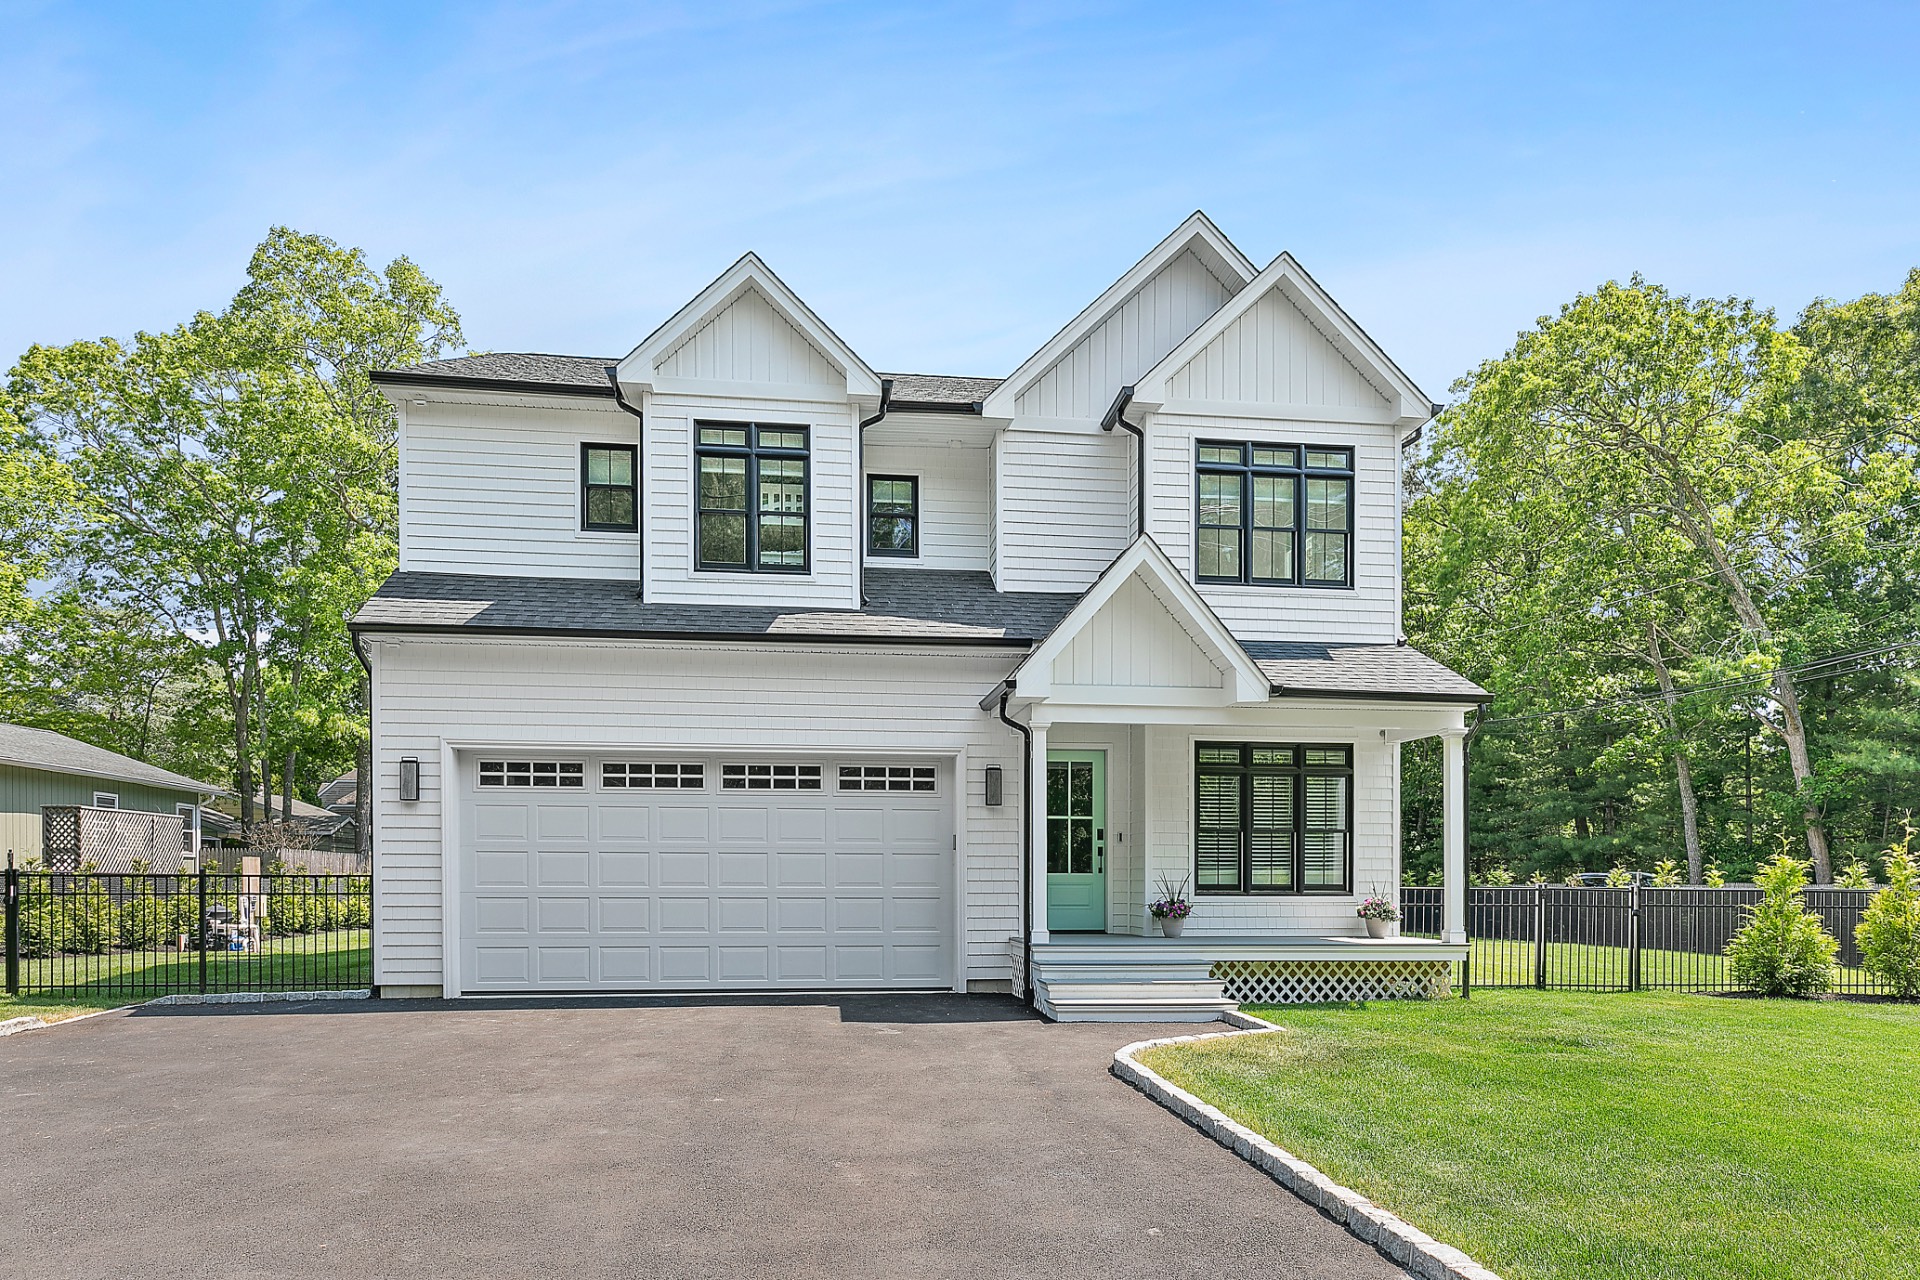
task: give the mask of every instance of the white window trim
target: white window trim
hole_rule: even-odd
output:
[[[96,791],[92,793],[91,807],[107,809],[120,809],[119,793],[113,792]]]

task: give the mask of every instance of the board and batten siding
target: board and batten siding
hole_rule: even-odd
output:
[[[1191,249],[1168,262],[1104,320],[1069,349],[1015,399],[1017,417],[1099,420],[1119,389],[1148,370],[1217,311],[1233,294],[1233,289],[1214,275]]]
[[[637,444],[640,423],[607,402],[582,398],[561,408],[502,400],[488,402],[441,401],[405,409],[399,444],[399,568],[406,570],[502,575],[637,579],[640,573],[638,533],[584,531],[581,512],[581,447],[584,443]]]
[[[1271,289],[1171,375],[1167,389],[1169,401],[1205,401],[1253,404],[1318,405],[1351,409],[1386,411],[1388,401],[1363,372],[1344,356],[1280,288]]]
[[[999,436],[995,444],[996,512],[994,572],[1001,591],[1067,592],[1085,590],[1130,542],[1131,437],[1121,432],[1010,429]]]
[[[1355,912],[1358,899],[1368,896],[1395,897],[1399,871],[1398,745],[1362,738],[1354,742],[1353,813],[1353,890],[1350,894],[1286,895],[1193,894],[1194,909],[1186,927],[1186,935],[1358,935],[1365,931]],[[1339,741],[1326,727],[1303,724],[1293,734],[1282,728],[1264,727],[1258,732],[1150,726],[1145,729],[1147,768],[1145,890],[1149,893],[1160,881],[1193,883],[1194,802],[1194,741],[1293,741],[1325,743]]]
[[[755,288],[748,288],[654,363],[657,375],[686,379],[816,386],[846,392],[846,376]]]
[[[1215,660],[1202,649],[1188,630],[1138,577],[1126,581],[1052,662],[1051,681],[1058,687],[1110,690],[1141,689],[1222,689],[1225,677]]]
[[[42,856],[42,807],[49,805],[90,805],[96,792],[113,792],[118,798],[119,809],[168,814],[177,813],[177,805],[200,803],[200,794],[123,781],[94,778],[0,763],[0,860],[10,851],[18,862]],[[155,870],[167,871],[177,868],[161,867]]]
[[[1355,459],[1352,588],[1241,586],[1195,581],[1201,595],[1240,640],[1290,640],[1312,642],[1393,643],[1400,633],[1398,489],[1400,482],[1398,432],[1391,426],[1278,421],[1241,417],[1157,414],[1148,435],[1154,466],[1149,478],[1148,530],[1169,557],[1193,580],[1197,440],[1248,441],[1352,447]]]
[[[901,753],[921,756],[966,751],[966,833],[963,839],[964,951],[969,982],[1007,980],[1007,939],[1018,931],[1022,782],[1020,739],[977,705],[983,691],[1005,678],[1017,656],[1011,651],[829,649],[742,643],[683,648],[659,644],[557,640],[375,639],[374,650],[377,983],[395,987],[438,987],[443,975],[443,882],[449,854],[441,845],[442,805],[458,801],[458,781],[440,776],[443,741],[555,750],[664,750]],[[397,790],[399,760],[408,755],[421,761],[421,800],[403,804]],[[1004,769],[1004,804],[984,805],[985,766]]]
[[[989,568],[990,522],[990,454],[988,448],[937,444],[909,445],[868,443],[864,451],[865,474],[918,476],[920,483],[920,549],[918,557],[872,556],[869,562],[875,565],[952,570],[985,570]],[[860,498],[864,523],[865,488]]]
[[[676,394],[646,397],[645,597],[654,603],[846,607],[856,606],[854,437],[857,411],[845,401],[759,400]],[[809,432],[809,569],[806,574],[698,570],[695,559],[695,423],[704,421],[806,426]]]

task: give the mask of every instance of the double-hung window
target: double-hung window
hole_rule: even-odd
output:
[[[1351,749],[1343,746],[1205,743],[1196,746],[1195,777],[1196,811],[1195,890],[1204,894],[1268,894],[1343,893],[1351,891]]]
[[[808,428],[796,426],[698,422],[697,427],[697,564],[700,569],[802,573],[808,569],[809,476]]]
[[[1201,441],[1196,455],[1196,576],[1200,581],[1267,585],[1350,586],[1352,581],[1351,560],[1353,489],[1352,449]]]
[[[582,525],[585,530],[633,532],[637,529],[636,451],[634,445],[582,444]]]
[[[918,478],[911,476],[872,475],[867,478],[868,492],[868,555],[909,558],[918,556],[919,511]]]

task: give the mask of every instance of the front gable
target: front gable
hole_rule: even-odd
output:
[[[1284,409],[1272,416],[1364,421],[1424,422],[1433,413],[1430,401],[1289,254],[1282,254],[1245,288],[1163,357],[1135,386],[1133,402],[1141,407],[1252,413]]]
[[[753,253],[743,256],[664,323],[618,365],[618,380],[628,391],[689,391],[776,398],[877,400],[881,390],[878,375]]]
[[[1130,546],[1013,674],[1014,692],[1017,698],[1075,703],[1214,706],[1267,701],[1272,683],[1150,537],[1141,537]]]
[[[1195,213],[1041,348],[990,395],[983,406],[986,417],[1094,421],[1104,413],[1118,388],[1137,377],[1220,309],[1256,274],[1251,264],[1202,213]]]

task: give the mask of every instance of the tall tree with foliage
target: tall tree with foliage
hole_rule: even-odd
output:
[[[70,591],[96,607],[133,610],[154,620],[222,687],[234,784],[247,828],[277,757],[289,800],[301,746],[328,742],[334,755],[359,715],[344,621],[395,563],[392,416],[366,384],[370,368],[434,357],[460,342],[458,321],[436,287],[403,258],[376,272],[358,251],[278,227],[253,256],[248,283],[229,309],[199,315],[170,331],[28,350],[8,377],[9,410],[62,457],[81,498],[60,559]]]

